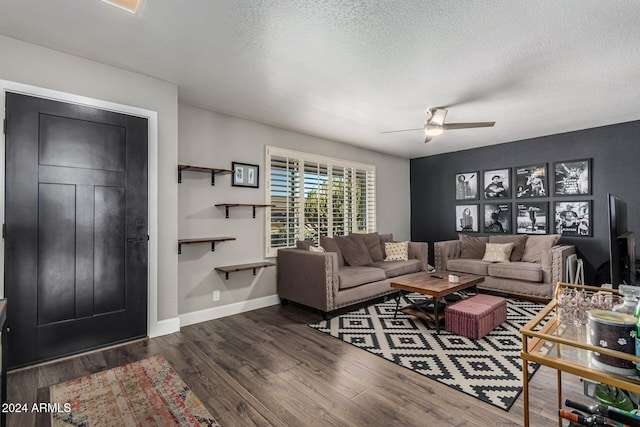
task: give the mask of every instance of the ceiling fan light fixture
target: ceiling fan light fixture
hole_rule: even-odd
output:
[[[135,14],[139,6],[140,0],[101,0],[104,2],[117,7],[133,14]]]
[[[423,129],[425,133],[425,143],[429,142],[434,137],[441,135],[446,130],[480,128],[491,127],[495,125],[495,121],[489,122],[452,123],[444,123],[448,110],[444,108],[429,108],[426,112],[426,119],[423,128],[408,129],[380,132],[381,134],[401,132],[412,131],[417,131]]]
[[[435,126],[427,124],[425,127],[425,132],[426,136],[431,137],[438,136],[442,134],[444,130],[441,126]]]

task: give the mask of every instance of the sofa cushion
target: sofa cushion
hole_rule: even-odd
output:
[[[460,258],[482,259],[484,255],[485,251],[485,246],[488,241],[488,237],[481,237],[471,236],[464,234],[459,234],[459,238],[461,247],[461,251]]]
[[[337,243],[334,238],[324,236],[320,236],[320,245],[328,252],[333,252],[337,253],[338,263],[338,267],[344,266],[344,258],[340,249]]]
[[[365,266],[345,266],[338,269],[338,283],[339,289],[345,289],[355,287],[367,283],[385,280],[386,276],[384,270],[375,267]]]
[[[488,266],[488,275],[494,277],[522,280],[534,282],[542,282],[543,277],[541,264],[526,262],[510,262],[508,263],[496,263]]]
[[[457,259],[450,259],[447,261],[446,268],[449,271],[472,274],[477,275],[488,276],[488,267],[491,263],[483,261],[479,259],[463,259],[459,258]]]
[[[381,247],[383,259],[386,258],[385,245],[386,242],[392,242],[393,240],[393,235],[394,234],[391,233],[387,234],[379,234],[379,239]]]
[[[385,261],[404,261],[408,260],[408,242],[407,241],[403,242],[385,242],[385,250],[386,254]]]
[[[521,261],[524,252],[527,235],[493,235],[489,237],[489,243],[514,243],[510,258],[510,261]]]
[[[477,289],[485,289],[491,291],[545,299],[550,301],[553,297],[553,293],[555,288],[555,284],[548,284],[541,282],[532,282],[513,279],[507,279],[490,276],[486,276],[484,282],[477,284]]]
[[[357,239],[359,239],[363,241],[366,247],[373,262],[383,261],[384,259],[379,236],[377,232],[372,233],[360,234],[355,233],[350,235]]]
[[[549,252],[553,246],[557,244],[561,236],[557,234],[551,235],[529,235],[526,241],[524,253],[522,257],[522,261],[529,262],[542,263],[542,259],[543,255]]]
[[[387,278],[395,277],[406,274],[422,271],[422,265],[420,260],[416,259],[411,259],[404,261],[387,261],[375,262],[368,265],[370,266],[380,268],[385,272]]]
[[[485,254],[482,260],[488,262],[506,262],[510,261],[511,253],[513,249],[513,243],[487,243],[486,247]]]
[[[337,236],[334,238],[344,258],[347,265],[354,266],[360,266],[368,264],[373,261],[363,240],[355,237],[355,235],[348,236]]]

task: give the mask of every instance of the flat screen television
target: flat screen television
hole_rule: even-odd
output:
[[[635,257],[635,242],[634,233],[628,230],[627,217],[627,205],[625,201],[614,195],[608,193],[609,223],[609,231],[610,229],[609,239],[610,275],[612,287],[617,289],[620,284],[636,285]]]

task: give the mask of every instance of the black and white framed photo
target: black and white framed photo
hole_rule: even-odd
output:
[[[537,164],[539,165],[534,165],[519,167],[515,167],[515,190],[516,198],[525,198],[544,197],[548,196],[547,185],[547,164]]]
[[[576,160],[557,162],[554,163],[554,195],[567,195],[571,196],[582,195],[591,195],[591,159],[583,159],[581,160]]]
[[[488,199],[503,198],[511,198],[510,187],[510,169],[499,169],[495,170],[484,171],[484,179],[483,183],[484,187],[484,198]]]
[[[566,201],[554,203],[555,225],[556,233],[566,236],[592,236],[592,222],[590,217],[592,201],[589,200],[585,201]]]
[[[479,227],[478,206],[476,203],[471,205],[456,205],[456,231],[467,232],[479,232]]]
[[[548,202],[520,202],[515,204],[516,206],[516,234],[547,234],[548,226]]]
[[[238,162],[232,162],[233,177],[232,180],[232,186],[255,188],[259,188],[259,167],[258,165],[242,163]]]
[[[511,233],[511,207],[510,203],[488,203],[484,205],[484,233]]]
[[[478,199],[478,180],[479,172],[478,171],[474,172],[462,173],[457,173],[455,178],[456,180],[456,200],[474,200]]]

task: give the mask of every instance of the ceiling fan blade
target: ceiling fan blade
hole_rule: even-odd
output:
[[[419,130],[424,131],[424,127],[420,127],[422,128],[409,129],[399,130],[388,131],[380,132],[380,134],[384,134],[402,132],[411,131],[415,131]]]
[[[442,126],[444,130],[459,129],[473,128],[486,127],[491,127],[495,125],[495,121],[493,122],[483,122],[461,123],[447,123]]]

